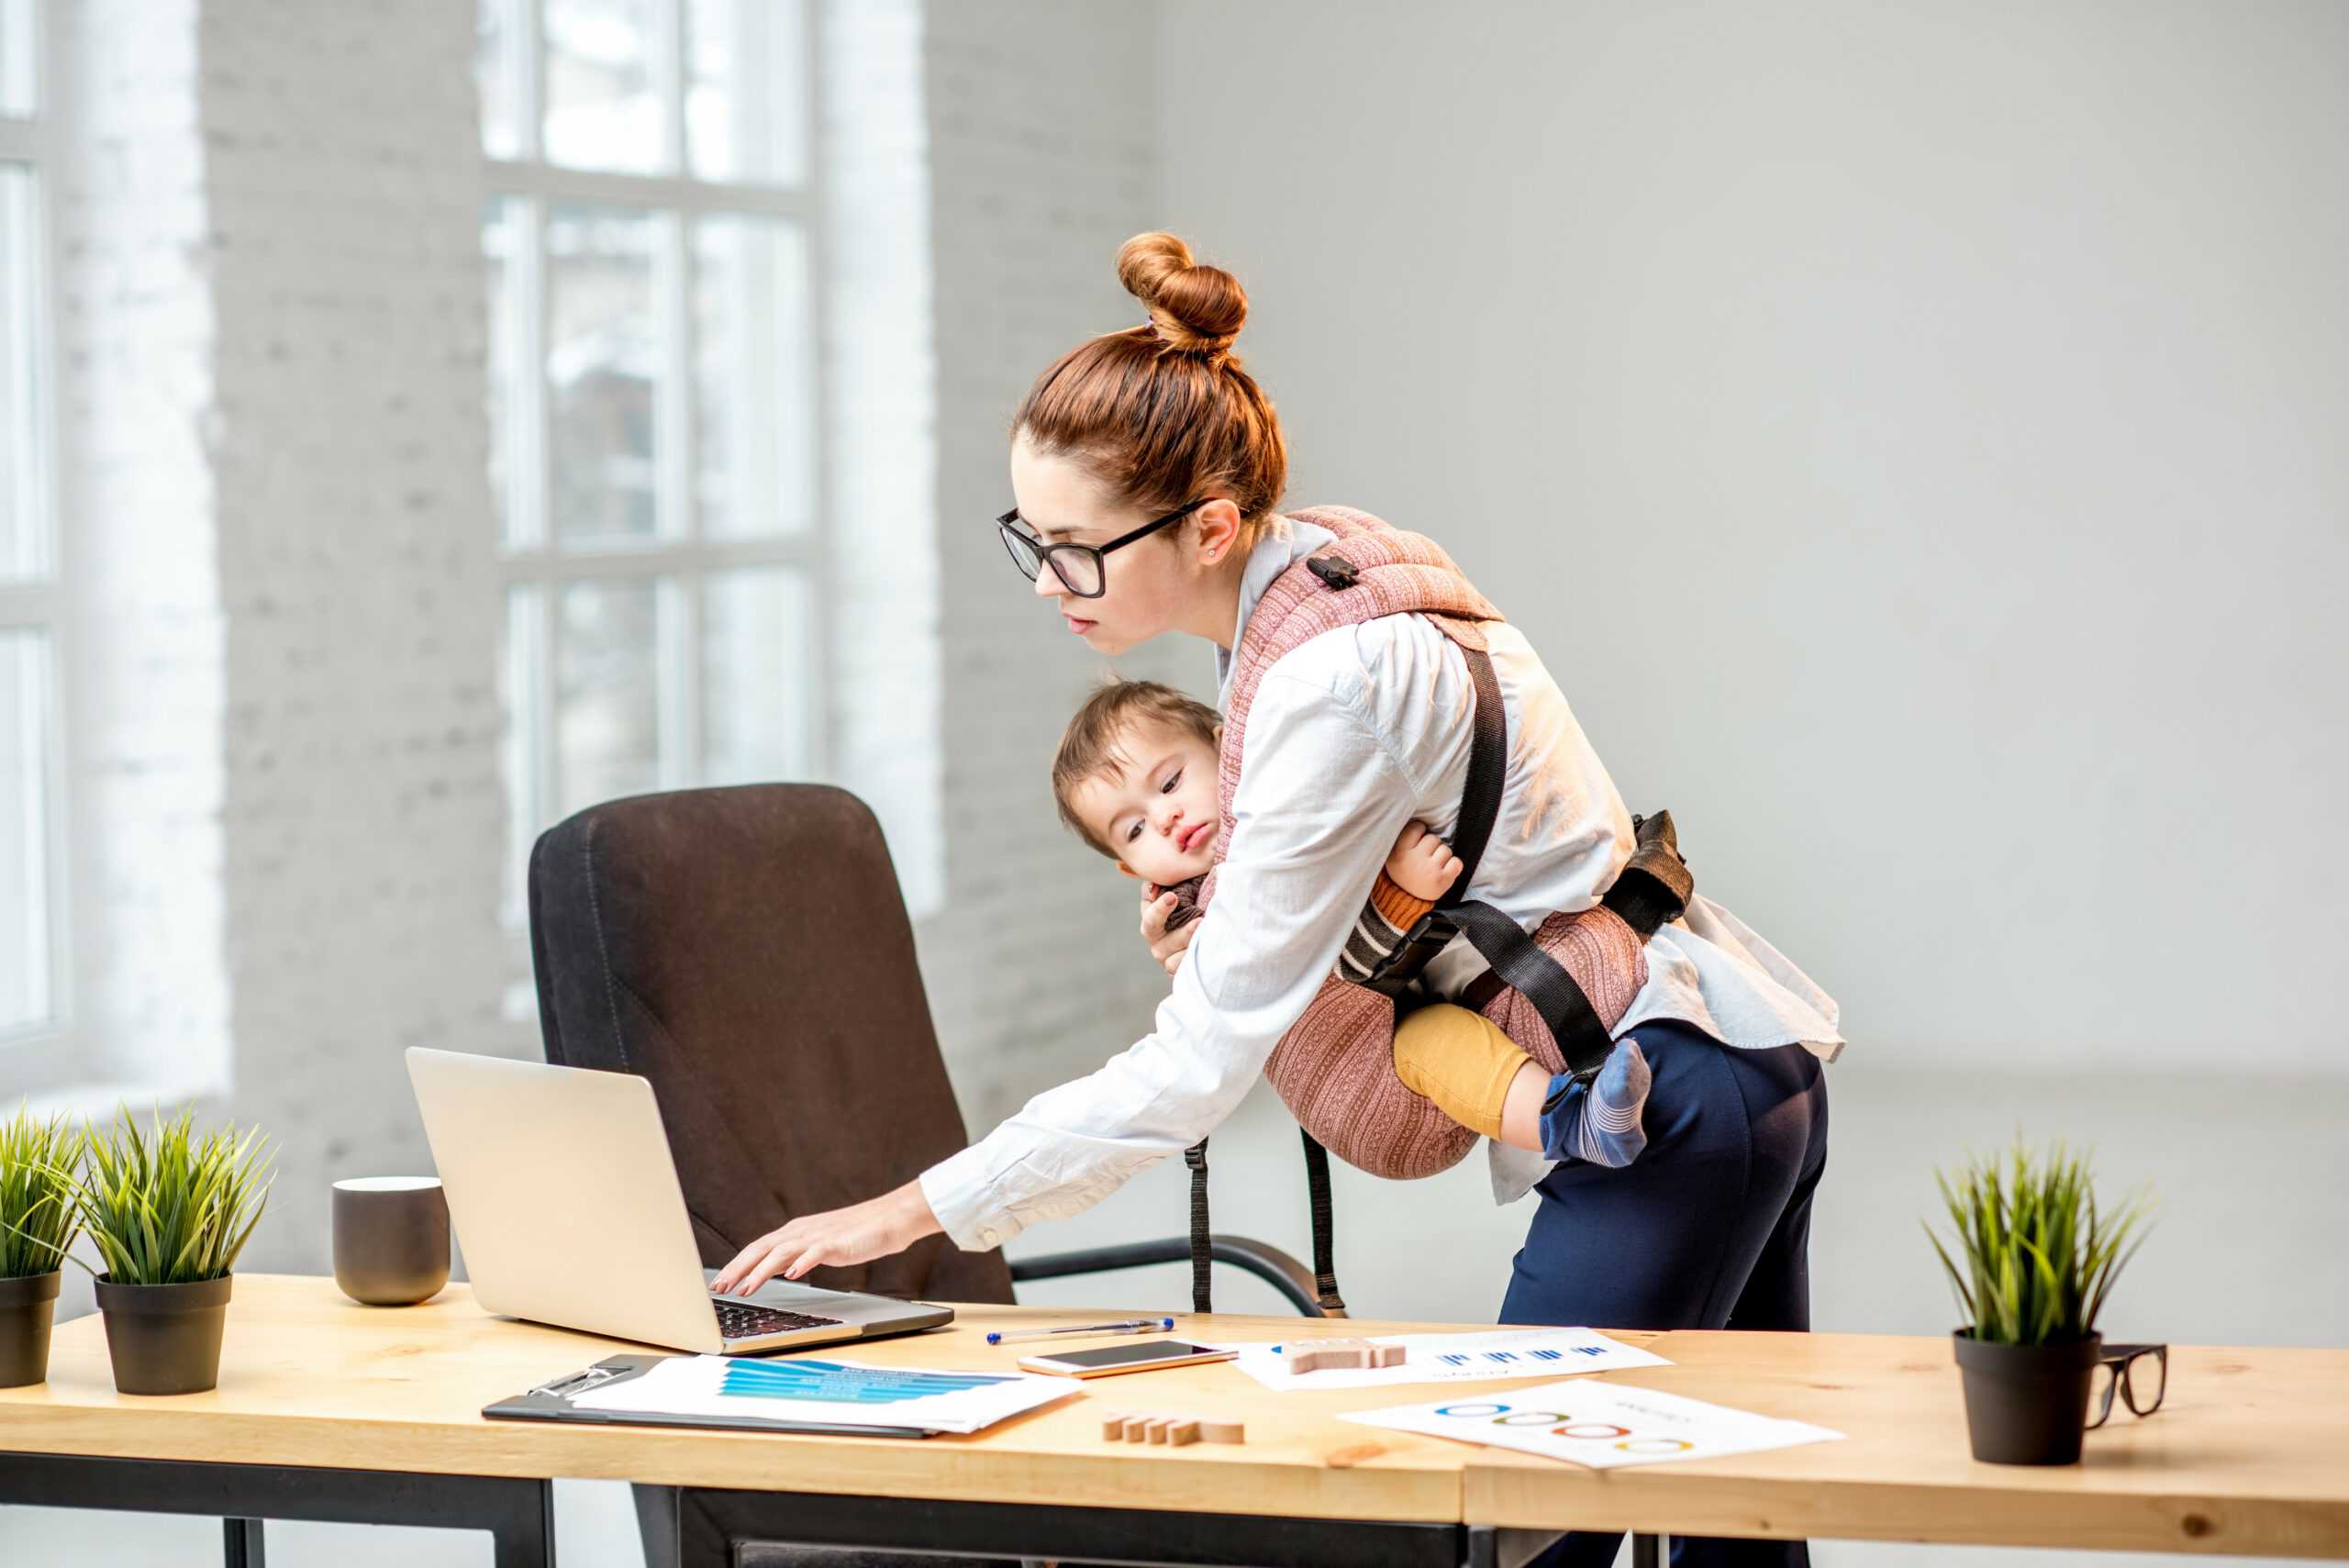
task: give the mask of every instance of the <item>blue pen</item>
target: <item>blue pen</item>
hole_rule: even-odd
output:
[[[1052,1329],[1005,1332],[990,1331],[985,1337],[987,1344],[994,1345],[1010,1340],[1059,1336],[1119,1335],[1167,1330],[1174,1327],[1174,1319],[1170,1317],[1098,1324],[1072,1326]]]

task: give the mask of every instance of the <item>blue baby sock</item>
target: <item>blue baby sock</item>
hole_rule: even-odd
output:
[[[1553,1160],[1576,1159],[1617,1169],[1628,1165],[1643,1151],[1647,1140],[1641,1127],[1641,1116],[1653,1076],[1636,1040],[1628,1038],[1618,1044],[1595,1079],[1583,1084],[1564,1074],[1553,1077],[1540,1119],[1544,1155]]]

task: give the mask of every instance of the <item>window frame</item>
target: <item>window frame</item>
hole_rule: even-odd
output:
[[[515,145],[511,158],[482,152],[484,203],[503,199],[521,238],[509,262],[511,401],[504,431],[504,486],[496,551],[501,621],[510,618],[518,590],[531,590],[533,609],[501,651],[508,744],[520,750],[532,817],[526,833],[508,821],[509,855],[518,861],[561,810],[556,728],[557,596],[567,584],[588,580],[654,580],[661,596],[656,651],[660,790],[701,783],[705,740],[703,629],[706,587],[712,573],[740,567],[778,566],[796,570],[806,582],[807,778],[829,777],[834,751],[831,693],[831,485],[826,410],[826,239],[820,152],[820,4],[801,0],[801,171],[796,185],[708,181],[692,175],[685,138],[685,0],[655,0],[654,87],[661,99],[662,172],[640,174],[576,170],[551,163],[544,150],[547,59],[541,31],[542,0],[491,0],[507,33],[505,92]],[[655,418],[656,537],[562,544],[554,537],[546,353],[551,329],[546,240],[550,210],[569,202],[647,212],[656,219],[652,284],[662,359]],[[716,539],[704,535],[698,501],[693,225],[707,215],[780,219],[798,224],[806,251],[803,392],[807,481],[806,526],[796,533]],[[510,1019],[529,1017],[529,968],[521,865],[508,865],[499,910],[515,958],[506,1010]]]
[[[63,561],[60,393],[62,384],[56,317],[61,263],[56,191],[60,170],[53,33],[43,0],[27,0],[31,64],[29,117],[0,114],[0,162],[28,167],[32,178],[31,307],[28,324],[35,393],[31,454],[36,527],[25,577],[0,579],[0,630],[30,628],[45,631],[40,840],[47,1018],[0,1029],[0,1098],[37,1093],[88,1075],[75,1006],[77,943],[69,894],[77,858],[68,777],[72,739],[67,702],[72,643]]]

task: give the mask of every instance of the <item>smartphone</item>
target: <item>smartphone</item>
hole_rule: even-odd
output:
[[[1039,1373],[1087,1378],[1236,1359],[1238,1351],[1168,1340],[1113,1344],[1089,1349],[1019,1357],[1016,1363],[1022,1369]]]

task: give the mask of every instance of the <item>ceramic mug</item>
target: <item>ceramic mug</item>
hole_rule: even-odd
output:
[[[364,1305],[407,1306],[429,1300],[447,1284],[451,1270],[450,1216],[441,1183],[437,1177],[358,1177],[333,1184],[332,1247],[334,1278],[345,1294]]]

